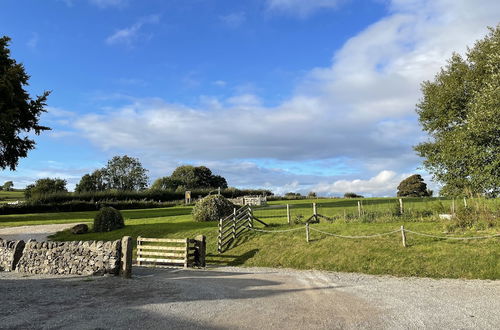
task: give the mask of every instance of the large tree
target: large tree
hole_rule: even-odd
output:
[[[423,197],[432,196],[431,191],[427,189],[427,186],[420,174],[415,174],[401,181],[397,188],[398,189],[397,196],[400,197]]]
[[[424,158],[424,166],[436,179],[447,187],[446,191],[456,194],[465,190],[470,193],[483,193],[495,196],[500,195],[500,24],[483,39],[476,42],[473,48],[467,50],[466,59],[457,54],[453,55],[447,66],[438,73],[433,81],[425,81],[422,85],[423,98],[417,106],[420,124],[430,136],[429,141],[417,145],[415,149],[420,156]]]
[[[116,156],[109,160],[106,167],[103,169],[104,173],[104,180],[106,183],[107,188],[125,191],[144,190],[148,184],[148,177],[146,173],[147,171],[142,165],[138,159],[125,155],[123,156]]]
[[[204,166],[199,166],[197,167],[189,165],[184,165],[176,168],[170,176],[157,179],[152,185],[152,189],[156,189],[175,190],[179,188],[182,189],[205,189],[226,188],[228,187],[226,179],[219,175],[214,175],[210,169]]]
[[[14,171],[20,159],[26,157],[29,150],[35,149],[35,141],[27,136],[31,131],[38,135],[44,130],[48,130],[51,128],[39,125],[39,119],[41,114],[46,111],[45,109],[47,97],[50,92],[46,91],[33,100],[24,88],[28,85],[29,77],[25,71],[24,66],[10,57],[10,51],[8,48],[10,38],[5,36],[0,39],[0,169],[4,169],[8,167]]]
[[[102,191],[106,190],[107,184],[104,179],[105,175],[105,171],[102,169],[96,170],[90,174],[86,174],[81,178],[80,182],[76,185],[75,192],[79,193],[84,192],[89,192]]]

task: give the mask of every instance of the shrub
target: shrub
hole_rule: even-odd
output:
[[[94,219],[94,232],[107,232],[125,227],[123,218],[121,212],[112,207],[104,207],[99,210]]]
[[[222,218],[232,213],[235,206],[229,200],[224,197],[220,195],[210,195],[198,201],[195,205],[192,212],[194,221],[200,222],[213,221],[217,221]]]

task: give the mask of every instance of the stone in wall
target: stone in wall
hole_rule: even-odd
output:
[[[120,240],[115,241],[108,241],[52,242],[40,242],[32,241],[27,243],[21,258],[17,266],[17,272],[35,274],[86,275],[91,275],[118,274],[120,263]]]

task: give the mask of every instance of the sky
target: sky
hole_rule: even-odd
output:
[[[11,56],[23,64],[31,79],[27,89],[33,97],[50,89],[47,110],[40,123],[53,129],[35,137],[37,145],[14,171],[0,171],[0,183],[11,179],[18,189],[40,178],[55,177],[66,179],[71,190],[82,176],[104,166],[115,155],[127,155],[138,158],[149,172],[150,181],[169,174],[181,164],[203,165],[226,178],[230,186],[242,188],[267,188],[278,194],[314,191],[323,196],[337,196],[350,192],[373,196],[393,196],[400,181],[411,174],[420,173],[435,192],[440,187],[422,167],[422,161],[411,147],[427,139],[419,126],[415,106],[421,97],[420,84],[426,80],[432,80],[454,52],[462,54],[500,21],[500,2],[496,0],[241,0],[1,0],[0,34],[11,37]]]

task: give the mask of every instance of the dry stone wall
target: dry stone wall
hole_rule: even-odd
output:
[[[120,264],[120,256],[121,240],[114,241],[56,242],[41,242],[31,241],[27,243],[17,266],[17,272],[36,274],[57,274],[64,275],[68,274],[81,275],[100,275],[109,274],[118,275]]]

